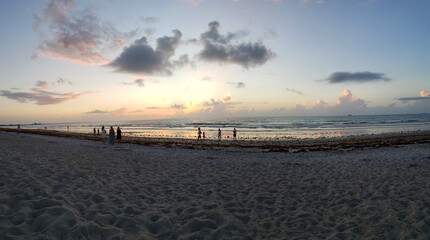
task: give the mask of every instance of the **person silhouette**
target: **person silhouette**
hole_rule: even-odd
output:
[[[236,128],[234,128],[233,133],[233,139],[236,140],[237,132]]]
[[[102,126],[101,131],[102,142],[104,145],[107,137],[106,132],[106,131],[104,126]]]
[[[220,142],[221,138],[221,131],[222,130],[218,129],[218,139]]]
[[[121,127],[117,127],[117,140],[119,144],[121,143],[122,133],[121,129],[119,128]]]
[[[113,128],[113,126],[111,126],[109,132],[109,143],[110,145],[114,145],[115,137],[115,132]]]
[[[200,139],[200,143],[202,143],[202,135],[201,137],[202,133],[200,127],[198,129],[198,136],[197,141],[198,143]]]

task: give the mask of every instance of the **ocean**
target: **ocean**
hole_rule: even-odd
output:
[[[222,130],[222,139],[231,139],[233,130],[236,127],[239,139],[258,140],[271,140],[315,138],[327,138],[388,133],[408,132],[415,131],[430,130],[430,114],[409,114],[407,115],[372,115],[350,116],[316,116],[294,117],[258,117],[236,118],[204,119],[176,119],[146,120],[91,122],[49,123],[21,124],[21,128],[44,129],[85,133],[92,133],[94,128],[100,129],[103,124],[106,128],[113,126],[115,130],[119,126],[122,130],[124,136],[159,138],[197,138],[197,128],[200,127],[202,131],[208,139],[217,139],[218,128]],[[9,125],[8,127],[16,127],[16,125]]]

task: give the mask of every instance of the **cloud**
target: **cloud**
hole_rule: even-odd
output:
[[[286,91],[294,93],[299,95],[303,95],[304,94],[300,91],[294,89],[286,88]]]
[[[392,79],[385,77],[385,74],[381,73],[374,73],[366,71],[364,72],[353,72],[355,73],[347,72],[336,72],[332,73],[329,77],[324,80],[328,81],[331,84],[337,83],[350,82],[355,82],[362,83],[366,82],[385,81],[389,81]]]
[[[125,82],[123,82],[120,84],[127,85],[135,85],[139,87],[145,87],[144,81],[146,80],[143,79],[138,79],[134,80],[135,81],[129,83]]]
[[[187,107],[182,104],[175,104],[171,105],[171,108],[174,109],[179,109],[177,110],[183,109],[187,109]]]
[[[430,97],[406,97],[402,98],[397,98],[397,100],[404,101],[415,101],[426,100],[430,99]]]
[[[125,107],[123,107],[118,109],[109,111],[101,110],[95,110],[87,112],[84,112],[84,114],[120,114],[129,113],[128,109]],[[140,111],[132,111],[131,113],[142,112]]]
[[[55,82],[57,84],[66,84],[73,85],[73,82],[70,81],[65,78],[63,78],[59,77]]]
[[[418,102],[416,101],[426,100],[430,99],[430,93],[427,91],[421,91],[420,94],[420,96],[416,97],[411,97],[395,98],[398,100],[406,102],[407,101],[413,101]]]
[[[243,82],[227,82],[227,84],[231,85],[235,85],[236,88],[245,88],[245,83]]]
[[[50,88],[49,87],[49,83],[48,83],[45,81],[37,81],[36,84],[36,89],[41,90]]]
[[[227,103],[231,102],[232,99],[230,95],[228,95],[224,97],[223,96],[222,101],[223,103]]]
[[[86,112],[84,113],[87,114],[106,114],[111,112],[99,110],[92,110],[94,111]]]
[[[170,59],[174,54],[176,49],[180,43],[183,34],[178,30],[172,30],[174,36],[170,37],[167,36],[156,39],[157,44],[155,49],[149,45],[145,36],[135,41],[131,46],[124,48],[123,52],[114,60],[107,65],[114,68],[119,72],[135,74],[158,75],[171,75],[174,68],[183,66],[189,62],[187,55],[183,55],[177,60],[171,61]]]
[[[78,98],[83,95],[88,94],[93,92],[76,93],[70,92],[72,93],[59,93],[43,91],[37,91],[33,88],[33,92],[13,92],[6,90],[0,90],[0,96],[2,96],[23,103],[30,101],[34,101],[38,105],[43,105],[58,104],[69,100],[73,100]]]
[[[117,31],[112,24],[103,21],[88,8],[80,11],[76,10],[74,4],[74,0],[51,0],[45,10],[42,18],[37,15],[35,16],[34,29],[38,35],[40,41],[37,50],[34,56],[42,55],[50,58],[70,61],[83,64],[98,65],[105,64],[110,61],[104,56],[106,52],[115,50],[122,46],[128,36]]]
[[[228,33],[225,35],[220,34],[218,30],[221,25],[216,21],[208,23],[209,30],[201,34],[201,41],[204,46],[203,50],[199,54],[199,58],[205,61],[212,62],[217,62],[221,64],[237,64],[246,69],[262,65],[275,56],[276,55],[267,48],[263,44],[259,43],[244,42],[240,43],[232,43],[232,40],[245,36],[248,33],[244,32]]]
[[[205,107],[214,106],[219,104],[223,104],[224,103],[220,100],[216,100],[213,98],[208,101],[206,101],[200,104],[203,106],[207,106]]]
[[[58,104],[67,101],[77,99],[81,96],[92,93],[94,92],[73,93],[75,92],[64,93],[60,93],[47,91],[45,90],[50,87],[48,82],[44,81],[37,81],[34,88],[31,89],[31,92],[14,92],[7,90],[0,90],[0,96],[2,96],[10,99],[15,100],[21,103],[34,102],[38,105],[43,105]]]
[[[361,99],[355,97],[350,90],[344,90],[343,95],[339,97],[338,101],[337,102],[338,105],[349,105],[353,104],[357,106],[366,106],[365,101]]]
[[[328,106],[329,104],[328,102],[321,99],[320,98],[317,102],[317,104],[313,107],[316,108],[323,108]]]

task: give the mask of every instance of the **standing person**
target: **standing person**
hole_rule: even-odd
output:
[[[106,138],[107,138],[106,131],[104,126],[102,126],[101,135],[102,139],[102,143],[105,144]]]
[[[67,126],[67,131],[69,131],[69,126]]]
[[[233,139],[236,140],[237,132],[236,128],[234,128],[233,133]]]
[[[119,144],[121,144],[121,140],[122,136],[121,134],[122,132],[120,128],[121,127],[117,127],[117,140]]]
[[[115,136],[115,132],[112,126],[111,125],[109,132],[109,143],[110,145],[114,145]]]
[[[221,138],[221,131],[222,130],[218,129],[218,139],[220,142]]]
[[[206,136],[204,131],[203,134],[203,139],[206,139]]]
[[[202,133],[200,127],[198,129],[198,136],[197,141],[198,143],[200,139],[200,143],[202,143],[202,139],[201,135]]]
[[[18,123],[17,130],[17,134],[21,133],[20,132],[20,125]]]
[[[100,129],[97,129],[97,135],[100,135]]]
[[[96,135],[96,129],[94,127],[93,131],[93,135]]]

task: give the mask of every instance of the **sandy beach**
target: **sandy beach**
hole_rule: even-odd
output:
[[[324,140],[320,142],[297,142],[288,146],[278,145],[270,147],[248,145],[224,146],[231,143],[199,145],[168,141],[164,144],[135,144],[127,143],[113,146],[89,139],[41,135],[0,131],[0,239],[430,239],[430,144],[428,133],[417,136],[376,136],[352,139]]]

